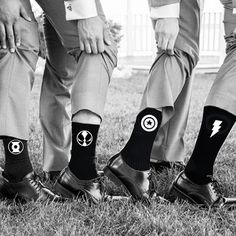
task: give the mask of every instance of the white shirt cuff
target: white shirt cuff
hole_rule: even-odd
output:
[[[64,3],[65,4],[66,18],[67,21],[74,20],[84,19],[93,17],[97,16],[97,11],[96,4],[95,0],[65,0]]]
[[[159,7],[151,7],[150,10],[150,16],[152,19],[165,18],[179,18],[180,10],[180,3],[173,3],[175,4],[171,4]]]
[[[233,8],[233,14],[236,14],[236,8]]]

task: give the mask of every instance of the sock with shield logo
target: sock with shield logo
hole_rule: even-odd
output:
[[[226,111],[216,107],[210,106],[206,106],[204,109],[203,119],[198,137],[194,150],[188,163],[186,167],[185,172],[186,176],[195,183],[201,185],[207,184],[211,181],[213,173],[213,167],[218,153],[228,135],[234,124],[236,120],[236,116]]]
[[[137,116],[133,131],[130,138],[128,142],[124,148],[121,152],[123,158],[126,163],[131,167],[136,170],[144,171],[150,169],[150,158],[152,147],[160,125],[162,120],[162,112],[152,108],[147,108],[139,113],[139,115]]]
[[[71,159],[69,163],[69,168],[71,171],[78,179],[85,180],[93,179],[97,177],[96,162],[96,158],[95,154],[96,144],[99,128],[101,126],[92,124],[87,124],[72,122],[72,142]]]
[[[27,145],[27,141],[25,140],[18,139],[16,138],[8,137],[3,139],[4,148],[5,152],[5,165],[3,175],[6,178],[11,182],[19,182],[28,174],[33,171],[33,170],[29,157]]]

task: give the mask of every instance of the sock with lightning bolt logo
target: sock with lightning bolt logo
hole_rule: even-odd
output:
[[[162,112],[152,108],[147,108],[140,112],[136,119],[133,131],[129,140],[124,148],[121,152],[124,160],[129,166],[136,170],[144,171],[149,169],[150,165],[150,158],[152,147],[160,125],[162,118]]]
[[[194,182],[198,184],[205,184],[209,183],[213,174],[213,167],[218,153],[228,135],[234,124],[236,120],[236,116],[226,111],[216,107],[210,106],[206,106],[204,109],[203,118],[200,130],[196,144],[194,150],[188,163],[185,170],[185,174]]]
[[[72,142],[71,159],[69,163],[69,168],[74,175],[79,179],[84,180],[88,180],[93,179],[97,177],[96,162],[96,158],[95,154],[96,144],[99,127],[99,125],[90,124],[86,124],[73,122],[72,125]]]

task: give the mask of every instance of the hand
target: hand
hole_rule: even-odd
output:
[[[158,48],[165,51],[170,55],[174,55],[174,50],[175,42],[179,32],[179,22],[177,18],[160,18],[162,19],[157,19],[155,26],[155,36]]]
[[[77,27],[78,28],[79,42],[80,50],[84,51],[89,54],[91,53],[96,54],[104,52],[105,48],[105,44],[110,45],[111,45],[111,40],[109,32],[109,30],[103,20],[98,16],[94,17],[90,17],[92,18],[78,20]]]
[[[24,17],[23,18],[28,21],[31,21],[31,19],[27,14],[24,7],[23,6],[20,1],[21,0],[0,0],[0,47],[4,49],[8,48],[7,47],[7,42],[8,42],[11,54],[15,52],[15,48],[16,46],[20,46],[21,42],[20,28],[19,27],[18,21],[20,17]]]

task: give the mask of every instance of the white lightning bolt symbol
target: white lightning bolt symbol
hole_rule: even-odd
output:
[[[221,127],[222,121],[216,120],[215,121],[213,125],[212,132],[212,133],[210,137],[212,137],[216,134],[218,133],[222,126]]]

